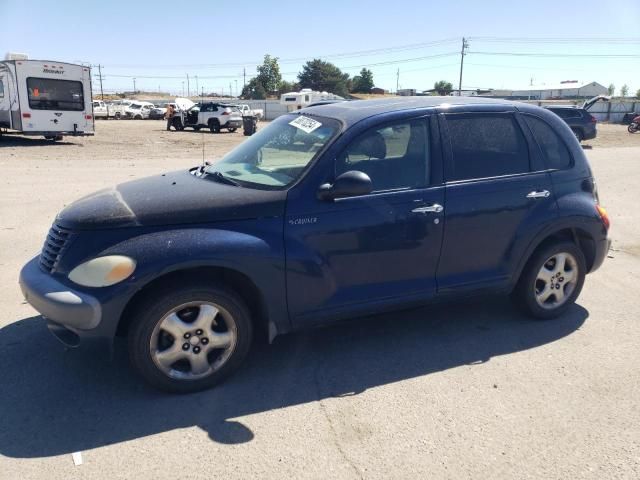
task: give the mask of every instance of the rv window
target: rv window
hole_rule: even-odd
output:
[[[27,82],[29,105],[31,109],[40,110],[49,110],[82,111],[85,109],[83,91],[83,84],[79,81],[75,81],[29,77]]]
[[[4,87],[3,82],[4,81],[0,80],[0,98],[4,98]]]

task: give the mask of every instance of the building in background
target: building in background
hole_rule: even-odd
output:
[[[563,81],[558,84],[554,84],[531,86],[515,89],[496,89],[479,95],[483,96],[504,98],[518,100],[537,100],[568,99],[589,98],[599,95],[605,95],[609,92],[606,87],[596,82],[580,82],[576,80]]]

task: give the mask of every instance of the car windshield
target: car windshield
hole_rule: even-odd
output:
[[[306,115],[283,115],[252,136],[217,162],[207,167],[206,172],[211,173],[217,172],[243,186],[253,186],[259,188],[271,188],[276,189],[288,186],[300,177],[309,164],[340,130],[340,124],[331,118]]]

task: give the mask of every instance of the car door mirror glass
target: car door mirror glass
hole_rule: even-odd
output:
[[[370,177],[366,174],[360,171],[351,170],[339,175],[335,180],[333,184],[327,183],[320,186],[318,190],[318,198],[321,200],[333,200],[340,198],[358,196],[367,194],[372,191],[372,185]]]

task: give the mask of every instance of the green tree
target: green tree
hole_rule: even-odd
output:
[[[282,79],[278,62],[278,58],[267,54],[264,57],[263,64],[257,67],[257,80],[269,94],[275,93],[277,91]]]
[[[266,99],[267,93],[263,85],[259,81],[257,77],[255,77],[248,82],[243,89],[241,96],[246,99]]]
[[[351,91],[355,93],[369,93],[374,86],[373,73],[369,69],[363,68],[358,76],[355,76],[352,80],[352,87]]]
[[[611,83],[608,88],[608,94],[609,96],[613,96],[615,93],[615,85],[612,83]]]
[[[627,85],[625,83],[621,88],[620,93],[622,97],[627,97],[629,92],[627,91],[629,90]]]
[[[289,92],[293,92],[299,90],[299,87],[297,83],[284,80],[280,82],[280,84],[278,88],[278,94],[288,93]]]
[[[301,88],[308,88],[320,91],[325,91],[342,96],[348,95],[350,79],[348,74],[342,72],[339,68],[332,64],[319,59],[315,59],[304,64],[302,71],[298,75],[299,84]]]
[[[442,80],[435,82],[434,89],[438,94],[438,95],[445,96],[449,95],[452,91],[453,90],[453,86],[451,82],[450,82]]]

